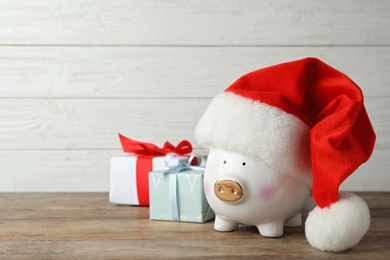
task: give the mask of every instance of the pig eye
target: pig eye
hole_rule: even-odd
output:
[[[246,162],[242,162],[242,166],[245,166],[246,164]]]
[[[225,160],[224,159],[223,164],[227,164],[227,161]]]

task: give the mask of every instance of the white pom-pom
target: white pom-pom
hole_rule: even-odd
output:
[[[352,193],[346,193],[340,193],[339,200],[329,207],[323,208],[315,207],[309,214],[305,224],[305,230],[307,239],[312,246],[323,251],[332,251],[336,252],[346,250],[356,245],[366,233],[370,225],[370,214],[369,209],[365,201],[360,197]]]

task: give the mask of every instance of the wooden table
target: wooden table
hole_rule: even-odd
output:
[[[305,238],[303,227],[286,229],[283,237],[274,239],[261,237],[255,227],[239,226],[235,232],[221,233],[213,230],[213,221],[204,224],[155,221],[149,221],[149,209],[145,207],[118,206],[108,203],[108,193],[0,193],[0,259],[157,259],[268,259],[272,258],[281,259],[345,259],[390,259],[390,193],[359,193],[367,202],[371,210],[372,224],[367,234],[356,247],[341,253],[322,252],[311,247]]]

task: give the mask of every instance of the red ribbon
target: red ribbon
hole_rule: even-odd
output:
[[[190,142],[186,140],[181,141],[176,147],[169,142],[165,142],[164,147],[160,148],[155,145],[151,143],[136,141],[128,138],[120,134],[119,133],[119,137],[122,145],[123,151],[140,155],[145,155],[164,156],[172,152],[178,155],[182,155],[187,154],[192,152],[192,146]]]
[[[137,192],[139,204],[141,206],[149,206],[149,177],[148,179],[149,174],[152,170],[152,161],[154,156],[148,155],[145,155],[137,157],[136,164],[136,178]]]
[[[149,206],[149,183],[148,176],[152,169],[152,163],[153,157],[158,156],[164,156],[172,152],[178,155],[184,155],[192,152],[192,146],[190,142],[186,140],[181,141],[175,148],[170,142],[165,142],[164,146],[160,148],[155,145],[151,143],[136,141],[119,134],[120,141],[124,152],[140,155],[137,159],[136,166],[136,171],[137,193],[140,206]]]

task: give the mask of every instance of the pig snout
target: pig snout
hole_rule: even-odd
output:
[[[220,180],[215,183],[214,190],[215,195],[221,200],[224,201],[231,202],[235,202],[241,199],[243,195],[243,190],[241,186],[237,181],[231,180]]]

